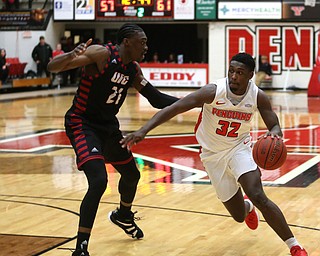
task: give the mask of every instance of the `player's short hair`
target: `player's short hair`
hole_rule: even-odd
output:
[[[233,56],[230,62],[232,61],[236,61],[240,62],[244,64],[248,67],[250,71],[254,71],[255,69],[255,62],[252,56],[251,55],[244,52],[242,52]]]
[[[133,37],[136,33],[140,32],[144,32],[144,30],[139,26],[135,24],[127,23],[123,25],[122,25],[118,32],[117,37],[117,43],[120,44],[121,44],[124,38],[129,38]]]

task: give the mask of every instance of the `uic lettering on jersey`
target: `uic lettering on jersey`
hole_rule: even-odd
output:
[[[129,80],[129,76],[125,76],[124,74],[117,72],[116,71],[111,79],[111,82],[123,85],[127,84]]]

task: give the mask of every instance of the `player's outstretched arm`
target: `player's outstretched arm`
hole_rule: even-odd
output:
[[[175,116],[179,114],[187,111],[197,107],[202,107],[206,103],[211,103],[215,96],[216,89],[216,85],[209,84],[194,92],[188,95],[169,106],[156,113],[146,124],[137,131],[132,133],[128,135],[120,141],[122,147],[126,147],[129,149],[138,142],[142,141],[148,132],[156,127],[169,120]]]
[[[258,108],[261,116],[263,120],[269,131],[264,135],[266,136],[270,135],[273,137],[281,137],[283,136],[282,131],[280,127],[279,120],[276,114],[273,110],[269,99],[265,92],[260,89],[259,88],[258,97]]]
[[[138,69],[138,73],[134,81],[134,82],[133,86],[139,91],[139,93],[145,97],[153,107],[160,109],[170,105],[179,100],[179,98],[163,93],[158,90],[154,87],[153,87],[151,83],[146,80],[143,75],[140,67],[138,63],[136,63]]]

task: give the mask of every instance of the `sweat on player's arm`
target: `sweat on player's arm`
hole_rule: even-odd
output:
[[[216,84],[208,84],[196,91],[187,95],[169,106],[164,108],[158,112],[142,127],[139,130],[128,135],[120,141],[120,142],[124,148],[126,147],[129,149],[135,144],[143,140],[147,133],[156,127],[169,120],[175,116],[179,114],[187,111],[197,107],[202,107],[206,103],[211,103],[215,96],[216,88]]]
[[[56,73],[63,71],[80,67],[92,64],[97,64],[100,71],[104,68],[102,64],[110,54],[108,51],[108,49],[100,45],[89,45],[92,43],[92,39],[89,39],[86,43],[82,43],[78,45],[75,49],[67,53],[65,53],[55,57],[48,65],[48,71]]]

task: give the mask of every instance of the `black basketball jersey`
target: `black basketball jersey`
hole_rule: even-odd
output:
[[[116,116],[126,97],[128,88],[132,86],[134,78],[137,74],[137,66],[134,61],[124,65],[120,57],[116,46],[109,44],[105,46],[110,50],[111,55],[107,63],[102,71],[94,76],[88,76],[83,69],[79,85],[71,107],[65,117],[73,119],[77,117],[80,117],[97,124],[109,123],[111,121],[115,121]]]

